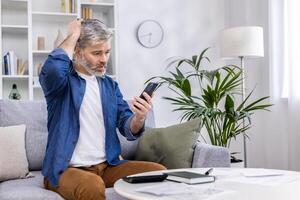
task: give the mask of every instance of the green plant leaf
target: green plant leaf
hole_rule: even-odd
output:
[[[234,102],[230,95],[228,95],[226,96],[225,105],[225,111],[228,112],[230,112],[233,108],[234,110]]]
[[[178,69],[183,63],[186,63],[191,66],[194,67],[193,61],[188,59],[181,59],[183,60],[179,60],[177,66]]]
[[[190,97],[191,95],[191,88],[190,83],[188,79],[186,79],[182,81],[181,86],[182,89],[186,95],[186,96]]]
[[[202,60],[203,59],[205,54],[209,48],[209,47],[205,49],[200,53],[200,54],[198,58],[198,60],[195,66],[195,69],[198,70],[199,70],[200,64]]]
[[[192,56],[192,59],[193,65],[196,65],[197,59],[197,55],[193,55],[195,56]]]
[[[173,112],[180,112],[180,121],[190,120],[197,117],[201,118],[202,122],[201,126],[205,129],[211,144],[220,146],[229,147],[232,140],[236,138],[238,135],[242,134],[248,137],[246,131],[251,128],[251,117],[259,110],[267,110],[273,104],[264,103],[269,97],[267,96],[259,98],[255,98],[252,102],[249,102],[254,90],[252,90],[240,104],[236,107],[236,99],[240,99],[242,92],[241,88],[243,80],[242,77],[242,69],[235,65],[228,65],[210,70],[206,70],[205,64],[211,64],[209,59],[206,55],[209,48],[205,48],[199,55],[193,55],[191,59],[182,57],[174,57],[170,58],[167,67],[174,67],[168,71],[168,76],[154,76],[146,81],[155,81],[159,84],[159,88],[166,85],[174,95],[162,98],[168,101],[174,107]]]

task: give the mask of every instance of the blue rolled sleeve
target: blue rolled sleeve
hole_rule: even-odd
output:
[[[67,85],[67,77],[70,71],[70,67],[72,66],[72,62],[69,58],[67,54],[64,50],[60,48],[55,48],[49,55],[42,68],[41,72],[39,76],[40,83],[42,87],[46,97],[51,95],[54,94],[58,94],[64,90]]]
[[[126,138],[128,138],[126,139],[130,141],[135,140],[141,136],[145,129],[145,122],[142,128],[140,129],[138,133],[133,134],[130,128],[130,124],[132,119],[133,119],[134,115],[133,115],[129,118],[128,118],[125,124],[125,127],[124,132]]]

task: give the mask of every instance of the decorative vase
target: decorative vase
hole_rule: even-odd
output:
[[[56,48],[63,42],[64,38],[64,37],[60,29],[58,29],[57,37],[56,38],[54,42],[54,48]]]
[[[41,36],[38,36],[37,41],[37,49],[40,50],[45,50],[45,37]]]
[[[9,95],[9,99],[16,100],[20,100],[21,98],[21,96],[17,88],[17,85],[15,84],[12,85],[12,90],[11,90]]]

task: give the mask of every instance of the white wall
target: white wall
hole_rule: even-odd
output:
[[[129,99],[140,94],[144,87],[144,82],[152,76],[161,75],[166,75],[166,59],[173,56],[185,56],[190,57],[198,53],[208,46],[215,47],[210,50],[209,55],[214,64],[220,64],[219,53],[217,46],[217,41],[218,31],[224,28],[225,18],[224,8],[225,4],[225,0],[156,0],[119,0],[118,5],[119,17],[118,15],[119,33],[119,39],[118,43],[119,49],[119,64],[118,68],[119,76],[119,83],[124,96]],[[136,30],[140,22],[147,19],[153,19],[159,21],[164,29],[164,39],[159,47],[152,49],[148,49],[140,46],[136,38]],[[179,122],[179,113],[173,113],[170,103],[161,99],[161,96],[166,96],[171,95],[170,91],[166,88],[162,88],[156,92],[153,102],[156,115],[156,126],[161,127],[177,123]]]

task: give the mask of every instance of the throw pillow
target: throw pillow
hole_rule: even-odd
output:
[[[25,149],[25,135],[26,125],[15,125],[17,126],[0,127],[0,182],[7,180],[20,178],[24,178],[29,174],[28,167],[28,162]]]
[[[184,168],[190,168],[192,164],[193,155],[197,140],[200,134],[201,120],[197,118],[181,124],[171,126],[164,128],[158,128],[146,129],[145,133],[140,139],[138,145],[135,159],[137,160],[150,161],[162,164],[169,169]]]

